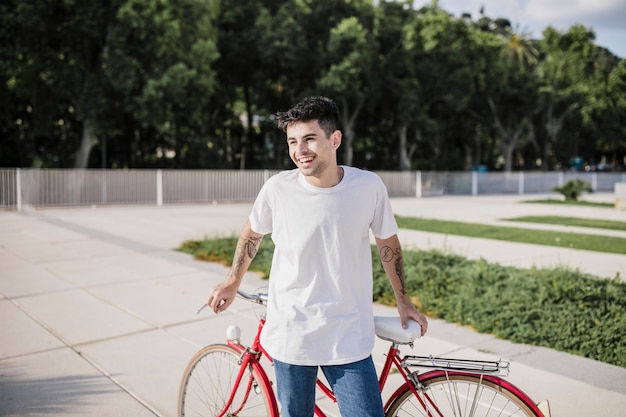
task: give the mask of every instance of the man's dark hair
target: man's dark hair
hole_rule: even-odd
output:
[[[276,118],[278,128],[285,132],[290,124],[297,122],[304,122],[317,120],[320,126],[328,137],[336,130],[340,129],[339,114],[338,108],[332,99],[325,97],[308,97],[301,101],[285,112],[281,112],[277,113]]]

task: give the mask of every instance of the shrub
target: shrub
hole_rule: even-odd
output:
[[[511,341],[547,347],[594,359],[619,366],[626,367],[626,297],[626,285],[617,274],[613,279],[603,279],[563,268],[527,269],[502,266],[482,260],[469,260],[459,255],[432,250],[428,251],[407,250],[403,252],[407,291],[414,296],[413,302],[429,316],[436,317]],[[236,237],[187,241],[178,250],[192,254],[198,259],[230,265],[237,240]],[[395,304],[394,295],[379,258],[377,249],[373,244],[372,249],[374,279],[373,288],[374,301],[391,305]],[[270,238],[265,238],[249,270],[259,271],[268,278],[274,246]]]
[[[584,191],[589,192],[593,192],[591,185],[587,182],[580,179],[575,179],[567,182],[561,186],[557,186],[553,187],[553,191],[557,192],[563,195],[566,201],[577,201],[580,196]]]
[[[503,266],[482,260],[469,260],[456,255],[450,255],[435,251],[418,251],[406,250],[404,254],[407,292],[420,296],[418,305],[427,315],[472,328],[481,333],[488,333],[513,342],[542,346],[598,360],[626,368],[626,335],[623,331],[626,326],[626,284],[617,276],[612,279],[602,279],[577,271],[564,268],[527,269]],[[374,297],[376,301],[393,304],[395,301],[380,261],[374,260]]]

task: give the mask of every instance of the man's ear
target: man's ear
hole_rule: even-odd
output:
[[[342,132],[339,130],[335,130],[331,135],[331,144],[333,148],[334,149],[338,149],[341,144],[342,136]]]

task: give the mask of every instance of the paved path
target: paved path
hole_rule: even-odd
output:
[[[0,213],[0,416],[175,416],[178,383],[187,360],[203,345],[224,340],[226,326],[235,322],[242,326],[244,338],[251,335],[255,326],[255,313],[248,304],[238,300],[229,311],[217,317],[209,312],[196,317],[195,310],[205,299],[210,287],[224,279],[226,267],[192,260],[189,256],[173,251],[183,240],[237,233],[250,208],[249,203],[208,206],[84,208]],[[626,406],[626,369],[546,349],[507,342],[438,320],[431,320],[429,334],[417,343],[413,353],[511,359],[512,363],[511,381],[524,388],[534,399],[550,398],[554,416],[586,416],[623,417]],[[609,256],[597,253],[404,231],[401,237],[405,245],[438,248],[512,265],[569,265],[605,276],[626,275],[626,256]],[[517,203],[519,197],[451,197],[392,200],[398,214],[499,224],[501,218],[550,211],[577,217],[600,217],[626,221],[626,212],[605,209],[555,208]],[[245,278],[244,288],[250,291],[265,284],[254,273]],[[373,355],[380,365],[385,344],[378,341]],[[395,310],[377,305],[376,312],[392,316]]]
[[[513,196],[488,196],[486,197],[451,197],[416,199],[397,199],[393,200],[395,213],[400,215],[487,224],[506,227],[520,227],[539,231],[544,230],[593,234],[626,238],[626,231],[525,223],[508,221],[504,219],[535,215],[572,217],[618,221],[626,222],[626,211],[588,206],[574,206],[535,204],[521,204],[520,202],[540,199],[543,197]],[[481,258],[506,265],[525,267],[554,267],[561,266],[582,271],[602,277],[615,277],[617,273],[622,279],[626,281],[626,256],[621,255],[579,250],[563,247],[534,245],[446,235],[431,233],[404,231],[401,236],[404,245],[425,248],[446,249],[473,259]],[[613,194],[587,195],[586,200],[602,202],[612,202]]]

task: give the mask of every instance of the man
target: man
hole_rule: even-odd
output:
[[[240,234],[231,271],[223,283],[213,288],[208,299],[208,304],[216,314],[227,309],[234,299],[243,276],[256,254],[264,235],[270,233],[275,246],[269,282],[269,297],[266,322],[262,335],[262,344],[274,360],[281,415],[287,417],[313,417],[316,374],[320,366],[336,396],[341,414],[346,417],[362,416],[383,417],[383,407],[371,354],[374,344],[374,331],[372,293],[372,263],[369,239],[370,230],[374,235],[383,265],[394,291],[401,320],[405,328],[408,320],[416,320],[421,326],[423,335],[427,328],[427,319],[412,304],[406,290],[401,247],[397,234],[398,230],[385,187],[379,177],[373,173],[337,164],[337,152],[342,140],[337,107],[331,99],[320,97],[306,98],[286,112],[277,114],[277,127],[286,132],[289,154],[298,169],[282,172],[270,178],[261,189],[249,217]]]

